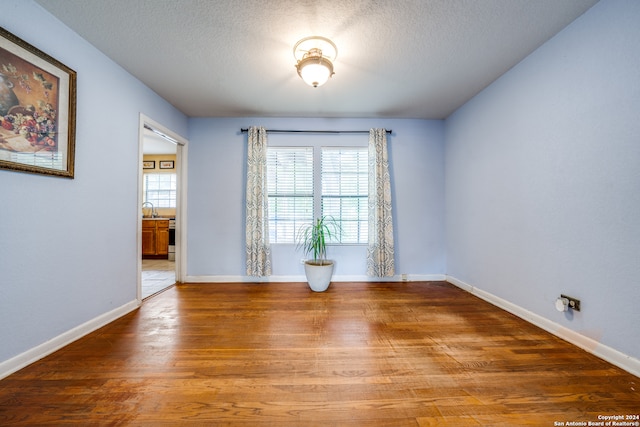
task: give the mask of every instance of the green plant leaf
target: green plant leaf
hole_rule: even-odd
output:
[[[313,223],[302,225],[297,233],[296,239],[298,249],[302,249],[305,255],[313,254],[313,260],[322,263],[326,260],[327,250],[327,244],[334,236],[338,237],[341,229],[337,221],[332,216],[324,216],[316,219]]]

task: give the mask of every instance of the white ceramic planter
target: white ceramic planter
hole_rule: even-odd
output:
[[[308,283],[312,291],[317,292],[321,292],[326,291],[330,284],[334,266],[333,260],[326,260],[323,265],[316,264],[311,261],[306,261],[304,265],[306,275]]]

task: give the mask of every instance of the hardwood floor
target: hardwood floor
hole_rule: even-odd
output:
[[[0,381],[0,425],[261,426],[418,426],[447,425],[516,426],[521,425],[552,426],[570,422],[598,422],[601,415],[636,416],[640,411],[640,379],[442,281],[403,283],[333,283],[327,293],[311,293],[303,283],[261,284],[218,284],[178,285],[146,301],[141,308],[38,362]]]

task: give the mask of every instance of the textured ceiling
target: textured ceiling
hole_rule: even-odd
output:
[[[188,116],[197,117],[253,116],[297,117],[373,117],[444,118],[595,4],[595,0],[180,0],[35,0],[42,6]],[[297,76],[292,49],[297,40],[310,35],[320,35],[332,39],[338,47],[335,74],[324,87],[310,88]]]

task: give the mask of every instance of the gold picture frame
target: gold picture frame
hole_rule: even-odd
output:
[[[74,178],[76,95],[76,72],[55,59],[4,29],[0,26],[0,169]]]

